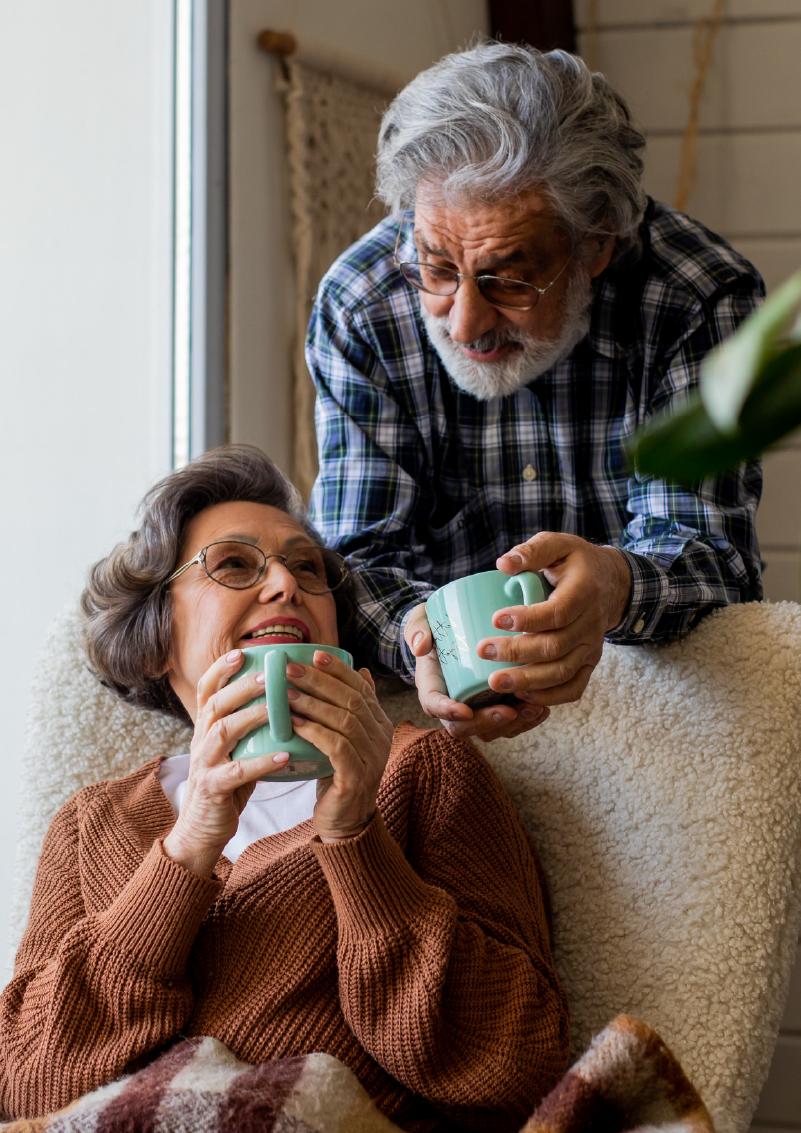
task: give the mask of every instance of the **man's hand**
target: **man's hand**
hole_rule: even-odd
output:
[[[631,573],[624,555],[612,548],[595,546],[576,536],[542,532],[498,558],[496,566],[507,574],[541,570],[556,589],[545,603],[501,609],[493,617],[493,625],[525,636],[484,638],[476,649],[484,659],[514,663],[521,667],[495,672],[488,681],[494,690],[518,697],[518,706],[496,705],[475,711],[449,699],[423,606],[415,607],[406,625],[405,638],[417,660],[416,681],[422,707],[427,714],[440,719],[451,734],[460,737],[476,735],[485,740],[515,735],[541,724],[549,714],[548,706],[579,700],[602,653],[604,635],[621,622],[628,608],[631,590]]]

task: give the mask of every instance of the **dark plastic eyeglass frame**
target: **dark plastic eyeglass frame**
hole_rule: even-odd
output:
[[[177,569],[164,583],[168,585],[180,576],[193,565],[197,564],[201,566],[209,579],[227,589],[240,590],[249,589],[260,584],[267,568],[269,560],[278,559],[286,566],[288,557],[276,553],[267,555],[258,547],[253,544],[245,543],[240,540],[217,540],[203,548],[190,560]],[[263,556],[264,561],[254,582],[242,587],[229,586],[213,576],[209,571],[206,565],[206,554],[211,547],[225,544],[236,544],[245,546]],[[316,594],[331,593],[341,586],[348,574],[348,568],[346,560],[337,552],[310,544],[317,550],[333,556],[339,561],[342,569],[342,576],[335,586],[320,590],[308,591],[298,580],[298,584],[305,593]]]
[[[409,279],[403,269],[407,265],[421,268],[437,266],[419,261],[398,260],[398,254],[405,217],[400,222],[394,253],[394,261],[400,270],[404,280],[417,290],[440,297],[450,297],[456,294],[463,279],[475,281],[483,298],[493,306],[505,309],[523,311],[533,310],[537,306],[540,297],[548,292],[562,275],[574,258],[575,248],[571,251],[570,256],[554,278],[543,288],[520,280],[483,273],[477,276],[466,275],[449,268],[437,267],[437,270],[450,273],[456,282],[452,292],[431,291]],[[494,301],[484,294],[482,280],[496,281],[504,283],[514,283],[531,290],[534,294],[534,301],[528,305],[507,304]]]

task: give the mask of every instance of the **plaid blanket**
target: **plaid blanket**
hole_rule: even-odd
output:
[[[331,1056],[319,1053],[250,1065],[239,1061],[222,1043],[208,1036],[179,1042],[144,1069],[94,1091],[55,1114],[39,1119],[13,1121],[0,1127],[4,1133],[128,1133],[147,1129],[164,1133],[394,1133],[401,1130],[378,1110],[349,1068]],[[525,1124],[522,1133],[668,1133],[714,1133],[709,1113],[675,1057],[651,1028],[636,1019],[620,1015],[597,1036],[588,1050]]]

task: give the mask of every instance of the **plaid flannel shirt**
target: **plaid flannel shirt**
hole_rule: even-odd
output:
[[[508,397],[483,402],[457,389],[424,332],[418,294],[404,281],[392,259],[398,220],[386,219],[354,245],[329,270],[318,291],[307,338],[307,362],[318,392],[316,409],[320,470],[312,495],[312,519],[326,542],[347,555],[355,576],[359,606],[354,640],[369,662],[411,679],[415,661],[401,634],[410,609],[451,579],[493,568],[498,555],[542,530],[569,533],[623,550],[632,572],[632,591],[628,612],[606,639],[624,645],[675,639],[713,608],[761,597],[760,560],[754,522],[763,480],[758,462],[701,482],[692,491],[670,482],[627,472],[624,441],[657,410],[677,404],[697,385],[700,360],[757,306],[765,292],[759,273],[720,238],[670,207],[650,202],[643,226],[643,255],[634,266],[604,272],[596,282],[590,332],[565,361]],[[400,258],[415,258],[411,231]]]

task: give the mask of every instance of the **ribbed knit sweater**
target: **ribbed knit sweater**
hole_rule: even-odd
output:
[[[121,1074],[181,1035],[212,1035],[249,1063],[318,1051],[332,1054],[350,1066],[384,1113],[406,1130],[516,1130],[565,1071],[569,1012],[552,960],[540,869],[530,837],[494,773],[473,745],[402,724],[396,731],[374,818],[358,838],[325,845],[316,838],[311,820],[248,846],[234,866],[222,856],[211,880],[194,874],[167,857],[161,843],[176,819],[158,780],[158,758],[124,778],[83,789],[54,817],[43,847],[28,924],[11,980],[0,999],[0,1103],[11,1116],[42,1116]]]

